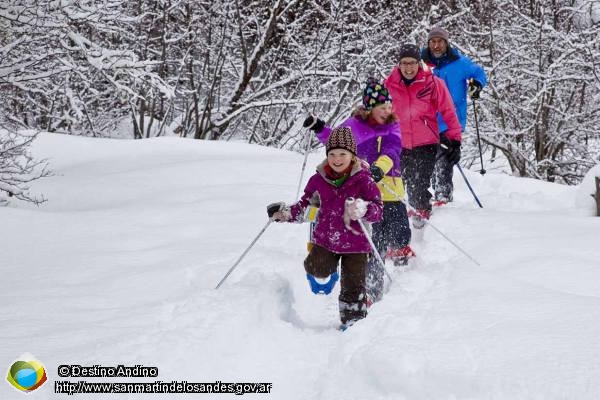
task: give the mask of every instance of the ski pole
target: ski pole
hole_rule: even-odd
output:
[[[385,267],[385,264],[379,252],[376,248],[374,244],[370,235],[369,235],[363,222],[361,219],[357,220],[365,236],[366,236],[373,251],[377,260],[381,265],[390,283],[390,285],[393,281],[393,280],[391,276]]]
[[[480,208],[484,208],[483,207],[477,196],[474,191],[469,182],[467,178],[459,164],[455,164],[455,165],[458,169],[474,198]]]
[[[359,218],[357,221],[359,224],[363,233],[366,237],[375,256],[377,260],[381,265],[391,284],[393,280],[391,276],[385,268],[385,264],[379,252],[373,242],[371,237],[362,220]],[[345,200],[347,205],[352,203],[356,200],[351,197]]]
[[[476,202],[480,208],[484,208],[483,207],[480,201],[474,191],[468,180],[461,167],[458,163],[454,164],[454,166],[456,166],[461,174],[463,178],[474,198]],[[448,148],[445,144],[441,143],[440,142],[440,147],[444,149],[448,149]]]
[[[459,246],[454,242],[446,235],[441,231],[433,224],[428,220],[426,220],[426,223],[430,226],[443,237],[457,249],[478,266],[480,266],[480,263],[471,256]]]
[[[303,162],[299,181],[297,189],[297,191],[295,199],[298,199],[302,184],[304,174],[310,149],[311,140],[311,136],[307,134],[306,137],[306,145],[304,158]]]
[[[466,176],[457,162],[456,164],[454,164],[459,170],[474,198],[480,208],[484,208],[483,207],[470,184]],[[432,129],[424,118],[423,123],[428,127],[432,134],[438,138],[439,141],[439,135]],[[440,142],[440,147],[445,150],[447,150],[448,146]],[[439,156],[441,157],[443,154]],[[436,160],[437,162],[437,157]]]
[[[486,173],[483,162],[482,153],[480,134],[479,132],[478,121],[476,105],[476,101],[473,99],[472,101],[474,116],[478,146],[479,150],[481,167],[480,174],[483,175]]]
[[[480,266],[479,262],[478,262],[471,256],[453,241],[439,229],[433,224],[428,220],[424,221],[430,226],[451,244],[471,260],[477,265]],[[385,183],[380,181],[379,183],[391,194],[396,197],[397,200],[401,202],[406,206],[407,206],[404,200],[400,198],[400,196],[389,188]]]
[[[245,256],[266,230],[273,220],[269,218],[269,220],[261,230],[255,238],[242,254],[234,264],[228,271],[215,288],[215,290],[219,288],[222,284],[228,277],[233,271]]]

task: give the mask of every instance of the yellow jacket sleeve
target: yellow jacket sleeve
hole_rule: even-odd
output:
[[[374,165],[382,169],[382,171],[386,174],[390,171],[393,166],[393,160],[389,157],[386,155],[381,155],[374,163]]]

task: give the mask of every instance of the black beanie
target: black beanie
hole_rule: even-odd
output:
[[[399,52],[399,56],[398,60],[402,60],[400,59],[407,57],[413,58],[420,62],[421,58],[421,53],[420,49],[417,45],[413,44],[408,44],[408,43],[402,45]]]

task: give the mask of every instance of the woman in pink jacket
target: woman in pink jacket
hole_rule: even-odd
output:
[[[400,121],[402,142],[401,164],[403,168],[402,175],[407,188],[409,203],[413,210],[409,211],[409,215],[413,217],[413,226],[418,229],[423,227],[431,212],[431,195],[428,190],[435,163],[436,153],[440,144],[440,138],[438,132],[437,116],[439,112],[447,125],[446,138],[441,146],[448,158],[460,157],[461,133],[461,126],[458,120],[453,102],[444,81],[436,77],[421,61],[420,50],[418,46],[411,44],[404,44],[400,50],[399,63],[387,78],[385,84],[391,94],[394,111]]]

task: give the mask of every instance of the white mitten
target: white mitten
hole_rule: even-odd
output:
[[[284,210],[282,211],[278,211],[273,214],[273,220],[277,222],[286,222],[290,220],[291,219],[291,215],[289,211],[290,210]]]
[[[351,220],[357,220],[361,217],[356,216],[361,212],[357,211],[362,207],[356,205],[357,200],[359,200],[364,203],[366,203],[360,199],[355,200],[354,198],[347,198],[345,204],[345,208],[343,218],[345,227],[353,233],[359,235],[360,233],[351,227]],[[363,217],[366,212],[366,205],[364,205],[365,210],[362,214]]]
[[[273,203],[267,206],[267,211],[269,218],[277,222],[285,222],[291,220],[291,214],[289,208],[285,203],[281,202]]]
[[[353,202],[347,202],[346,205],[348,215],[351,220],[357,220],[363,218],[367,211],[367,207],[369,203],[357,197]]]

